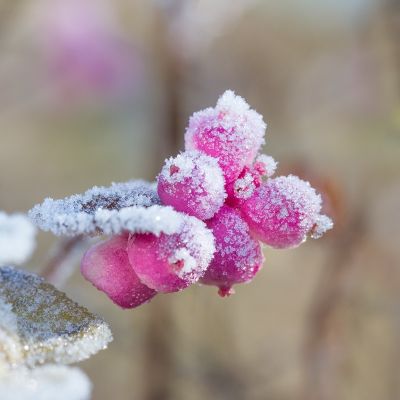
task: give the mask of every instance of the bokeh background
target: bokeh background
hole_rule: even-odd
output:
[[[158,296],[150,303],[132,311],[121,311],[86,282],[78,272],[79,257],[85,249],[78,250],[62,288],[74,299],[106,318],[116,338],[109,348],[81,365],[94,383],[93,399],[178,400],[300,400],[395,400],[400,398],[400,3],[396,0],[76,0],[1,0],[0,5],[0,209],[10,212],[25,211],[47,196],[56,198],[82,191],[90,187],[135,178],[154,179],[165,158],[182,148],[184,130],[191,112],[213,105],[220,94],[229,87],[241,95],[268,121],[266,152],[279,160],[279,175],[293,172],[310,181],[323,193],[328,213],[336,220],[335,229],[319,241],[310,241],[295,250],[278,251],[265,248],[265,267],[251,284],[238,286],[236,295],[221,300],[213,287],[193,287],[179,294]],[[40,272],[46,266],[57,243],[53,236],[41,233],[38,251],[27,267]]]

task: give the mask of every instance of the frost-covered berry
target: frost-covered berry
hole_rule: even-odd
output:
[[[199,280],[209,265],[215,250],[214,239],[211,231],[207,229],[204,223],[193,217],[188,217],[180,231],[169,235],[162,233],[158,236],[151,234],[135,234],[130,237],[128,244],[128,254],[131,265],[143,283],[159,292],[175,292],[183,289]]]
[[[304,242],[308,234],[317,228],[316,236],[321,236],[324,231],[332,227],[332,221],[327,217],[321,220],[320,212],[321,208],[321,198],[309,184],[295,176],[289,175],[268,180],[255,190],[254,194],[241,205],[242,215],[249,225],[251,230],[259,240],[275,248],[286,248],[295,247]]]
[[[156,291],[146,286],[141,282],[131,266],[126,249],[127,245],[128,237],[123,235],[119,235],[95,245],[88,250],[84,256],[81,263],[81,271],[84,277],[94,285],[98,289],[102,291],[115,303],[123,308],[134,308],[150,300],[156,295]]]
[[[263,182],[263,178],[272,176],[277,168],[277,163],[271,156],[263,155],[259,155],[252,166],[245,166],[237,179],[226,186],[226,189],[228,197],[227,204],[234,207],[239,207],[244,201],[252,196],[254,192]]]
[[[194,113],[190,120],[185,136],[185,142],[186,150],[191,150],[195,149],[218,159],[227,183],[234,181],[246,165],[250,165],[253,161],[264,141],[266,125],[263,120],[262,116],[255,111],[250,109],[249,106],[243,98],[235,95],[233,91],[227,90],[219,99],[215,108],[210,108]]]
[[[201,280],[202,283],[219,287],[219,295],[224,296],[233,293],[232,285],[251,281],[262,265],[263,261],[263,257],[259,242],[251,235],[247,224],[242,218],[237,210],[227,206],[223,206],[219,212],[211,219],[207,223],[208,227],[212,230],[216,241],[216,252],[212,261],[204,276]]]
[[[177,210],[204,220],[211,218],[220,208],[223,204],[226,197],[224,177],[216,159],[196,151],[188,151],[178,155],[177,157],[168,159],[164,165],[161,172],[158,177],[158,193],[161,200],[164,204],[172,206]]]

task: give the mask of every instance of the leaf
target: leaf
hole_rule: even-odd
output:
[[[48,363],[67,364],[80,361],[87,358],[105,348],[112,339],[112,334],[107,324],[101,319],[73,301],[42,278],[34,274],[11,267],[0,267],[0,364],[14,367],[24,365],[31,367],[40,364]]]

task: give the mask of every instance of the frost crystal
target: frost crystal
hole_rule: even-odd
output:
[[[333,223],[332,219],[325,215],[320,215],[316,217],[315,225],[311,232],[311,236],[313,239],[317,239],[323,236],[324,233],[333,228]]]
[[[36,229],[25,215],[19,214],[8,215],[3,212],[0,212],[0,265],[4,265],[9,263],[20,264],[26,261],[31,255],[35,247],[35,241]]]
[[[273,157],[264,154],[260,154],[256,159],[255,167],[261,168],[264,170],[262,171],[258,171],[263,175],[269,177],[273,176],[277,168],[278,163],[277,163]]]
[[[160,203],[158,196],[156,192],[155,184],[143,181],[132,181],[124,183],[115,183],[108,187],[94,187],[82,194],[70,196],[64,199],[56,200],[48,198],[42,203],[34,207],[29,213],[31,220],[40,228],[45,231],[50,231],[56,235],[61,236],[61,235],[72,236],[83,234],[98,234],[103,232],[103,228],[97,224],[101,225],[104,215],[112,215],[115,222],[115,211],[134,206],[137,207],[149,207]],[[108,214],[104,212],[113,210],[114,214]],[[108,224],[106,229],[113,229]]]
[[[105,322],[71,300],[63,293],[59,291],[36,275],[10,267],[0,267],[0,347],[2,351],[0,363],[15,367],[23,365],[30,367],[39,364],[55,362],[66,364],[80,361],[105,348],[112,339],[111,332]]]
[[[83,371],[77,368],[60,365],[48,365],[32,369],[24,367],[8,370],[2,374],[0,373],[0,398],[3,400],[25,400],[29,399],[40,400],[90,400],[92,386],[90,381]]]
[[[227,90],[219,99],[215,108],[210,108],[194,113],[190,120],[185,136],[185,145],[187,150],[198,150],[212,157],[217,158],[224,173],[225,179],[227,184],[235,180],[246,165],[248,165],[252,163],[260,148],[264,143],[264,138],[266,126],[261,115],[251,109],[243,98],[235,95],[233,91]]]

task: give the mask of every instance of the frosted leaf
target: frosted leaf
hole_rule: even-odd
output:
[[[0,374],[0,398],[3,400],[26,400],[30,399],[35,400],[90,400],[92,385],[89,379],[82,370],[78,368],[52,364],[32,369],[22,367],[5,371]]]
[[[21,365],[31,366],[51,362],[67,364],[83,360],[105,348],[112,338],[108,325],[101,319],[71,300],[64,294],[36,275],[10,267],[0,267],[0,347],[2,351],[0,355],[0,363],[15,367]]]
[[[96,225],[96,213],[100,210],[120,210],[127,207],[148,207],[160,203],[158,196],[156,192],[155,184],[139,180],[122,183],[114,183],[109,187],[94,187],[84,193],[71,196],[64,199],[56,200],[48,198],[42,203],[35,206],[29,213],[31,220],[40,228],[45,231],[50,231],[56,235],[60,236],[64,235],[69,236],[73,236],[83,234],[89,234],[102,233],[102,229]]]
[[[321,237],[329,230],[333,228],[333,223],[332,219],[325,215],[318,215],[316,219],[315,224],[311,232],[311,236],[313,239],[317,239]]]
[[[36,229],[25,215],[21,214],[16,214],[8,215],[4,212],[0,212],[0,265],[8,264],[9,263],[20,264],[26,261],[31,255],[35,247],[35,241]]]
[[[122,209],[118,211],[114,210],[105,210],[101,209],[96,212],[94,222],[97,229],[108,235],[118,234],[127,231],[131,233],[151,233],[158,236],[162,233],[168,234],[172,234],[180,232],[183,224],[188,217],[187,215],[177,212],[172,207],[155,205],[147,208],[141,207],[130,207]]]
[[[186,131],[185,138],[185,142],[186,150],[198,150],[212,157],[217,158],[222,169],[227,184],[234,181],[239,175],[245,166],[252,164],[260,148],[264,143],[264,138],[266,126],[261,115],[251,109],[247,103],[242,97],[238,96],[231,90],[227,90],[219,99],[215,108],[210,108],[194,113],[189,121],[189,125]]]

